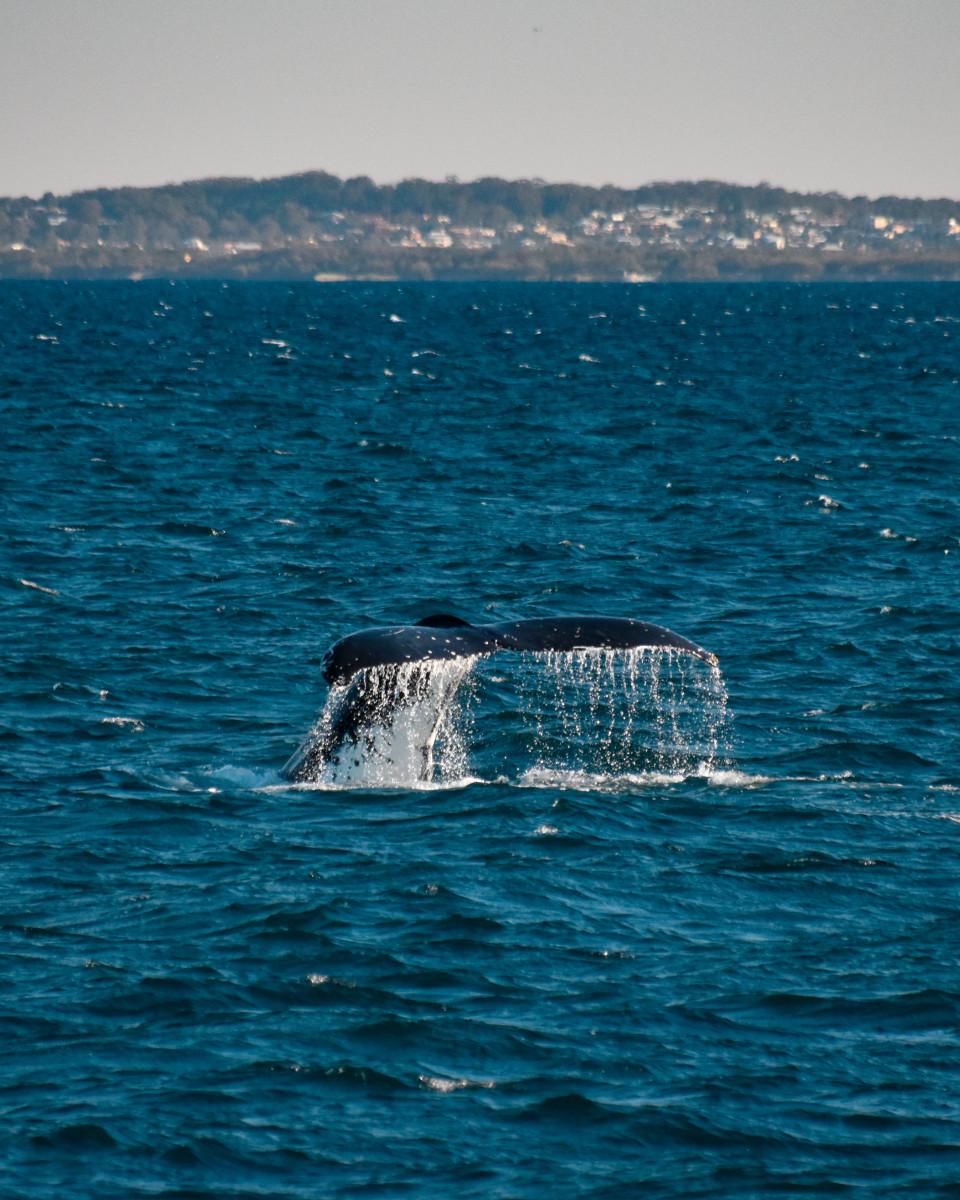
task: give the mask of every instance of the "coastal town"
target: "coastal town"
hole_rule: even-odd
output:
[[[677,278],[960,277],[960,203],[797,195],[763,185],[747,188],[717,183],[652,185],[634,191],[545,184],[540,181],[423,182],[384,186],[317,173],[280,180],[216,180],[156,189],[115,189],[69,196],[0,200],[0,277],[145,277],[161,275],[305,278],[326,281],[354,278],[453,278],[608,279],[635,282]]]

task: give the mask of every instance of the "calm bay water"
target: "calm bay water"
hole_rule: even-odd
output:
[[[316,1197],[955,1196],[960,1176],[960,683],[960,288],[953,285],[790,286],[27,284],[0,284],[0,666],[0,791],[3,813],[0,1105],[4,1196]],[[412,621],[441,610],[479,621],[599,612],[663,623],[719,654],[729,699],[711,749],[646,765],[618,732],[593,762],[590,720],[562,720],[545,763],[541,724],[557,688],[523,682],[505,656],[477,675],[461,776],[435,788],[290,788],[277,773],[324,703],[319,663],[329,642],[367,624]]]

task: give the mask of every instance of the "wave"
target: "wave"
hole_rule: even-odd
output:
[[[495,1082],[488,1080],[477,1080],[465,1078],[457,1078],[420,1074],[417,1079],[425,1089],[445,1095],[457,1091],[468,1089],[492,1089],[496,1086]]]
[[[780,781],[774,776],[753,774],[730,768],[720,768],[705,763],[695,765],[688,770],[667,772],[656,770],[620,773],[583,771],[540,767],[528,768],[515,782],[517,787],[556,788],[590,792],[623,792],[654,787],[671,787],[691,781],[703,781],[713,787],[755,788]]]
[[[533,765],[509,774],[501,773],[484,777],[473,772],[440,780],[419,780],[389,784],[356,779],[295,782],[283,779],[275,768],[223,765],[193,780],[183,776],[156,776],[156,780],[171,790],[215,794],[223,790],[247,790],[274,795],[294,793],[319,793],[397,796],[408,794],[449,793],[474,788],[506,787],[516,789],[555,790],[610,794],[678,787],[693,784],[719,789],[750,791],[785,784],[840,784],[845,786],[875,789],[901,788],[903,784],[859,778],[854,771],[810,773],[765,773],[701,762],[680,770],[605,771]],[[957,784],[931,784],[928,790],[950,792],[960,790]],[[803,757],[797,754],[790,754],[791,761]]]

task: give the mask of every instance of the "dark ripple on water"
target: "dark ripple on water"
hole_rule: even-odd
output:
[[[2,284],[0,288],[2,758],[2,1194],[14,1196],[542,1196],[954,1195],[960,1126],[960,983],[957,972],[958,702],[957,287],[232,286]],[[507,661],[479,680],[466,780],[430,790],[285,788],[276,772],[321,707],[320,658],[330,640],[365,623],[411,620],[443,608],[490,620],[577,610],[660,620],[720,653],[731,706],[715,759],[648,763],[608,746],[592,770],[585,743],[543,762],[532,688],[516,693]]]

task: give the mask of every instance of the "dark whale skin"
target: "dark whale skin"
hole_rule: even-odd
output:
[[[600,616],[536,618],[495,624],[473,625],[442,614],[413,625],[374,627],[356,632],[335,643],[325,656],[323,673],[328,684],[344,683],[360,670],[383,665],[491,654],[499,650],[511,650],[524,652],[567,651],[581,648],[620,649],[663,647],[686,651],[710,663],[717,662],[714,655],[670,630],[654,624],[631,619]]]

